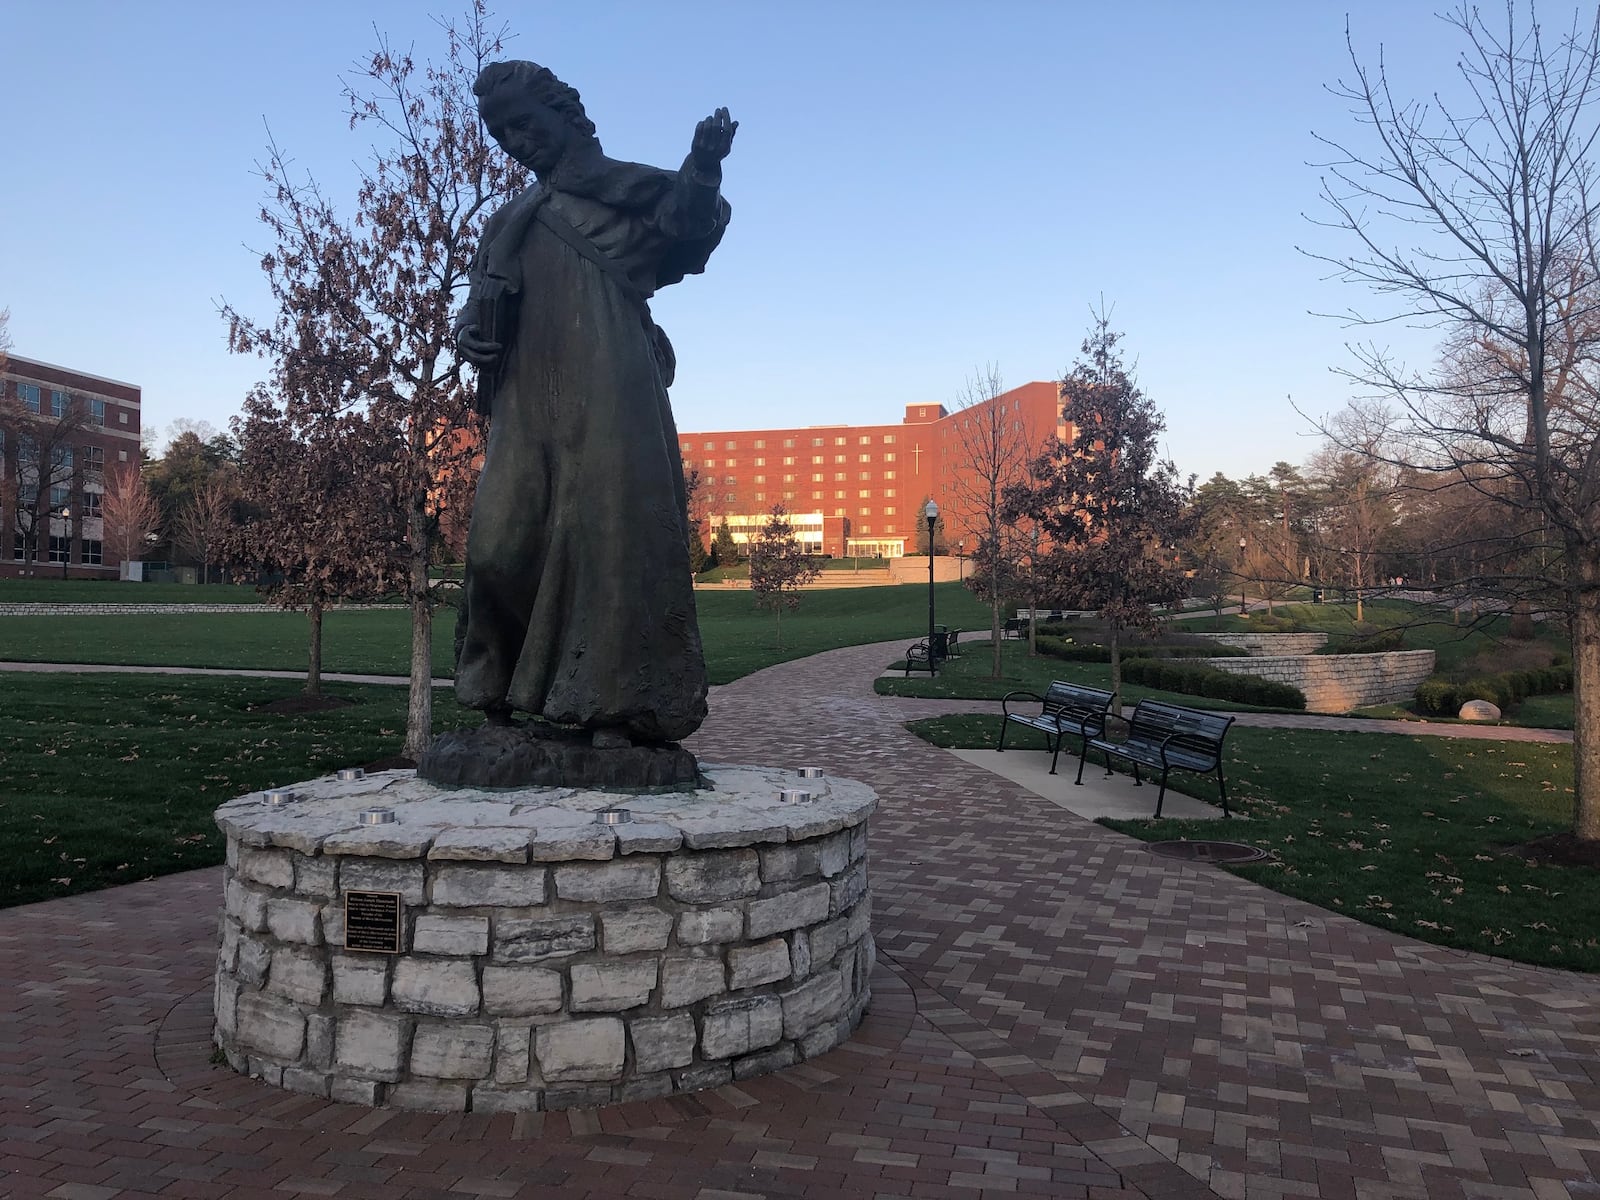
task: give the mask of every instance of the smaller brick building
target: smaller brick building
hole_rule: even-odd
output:
[[[0,577],[66,574],[76,577],[118,578],[121,563],[107,545],[102,514],[107,472],[127,464],[140,465],[141,387],[11,354],[0,376]]]

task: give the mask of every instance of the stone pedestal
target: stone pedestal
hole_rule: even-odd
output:
[[[710,1087],[774,1070],[826,1051],[847,1037],[865,1011],[872,960],[866,833],[877,798],[864,784],[764,768],[701,766],[710,788],[645,796],[551,788],[506,792],[448,790],[403,772],[295,785],[296,802],[269,808],[259,792],[230,801],[216,815],[228,842],[225,900],[215,987],[216,1041],[234,1067],[285,1088],[357,1103],[437,1110],[498,1111],[597,1105]],[[346,950],[344,897],[351,892],[397,893],[401,906],[399,953]],[[363,826],[358,814],[377,805],[394,812],[394,823]],[[628,808],[627,824],[596,824],[598,809]],[[811,792],[809,803],[779,798],[784,788]]]

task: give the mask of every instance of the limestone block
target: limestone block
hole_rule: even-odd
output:
[[[247,1059],[247,1072],[251,1077],[259,1079],[275,1087],[282,1087],[283,1065],[251,1054]]]
[[[298,1068],[285,1068],[282,1075],[281,1084],[284,1089],[292,1092],[324,1098],[328,1097],[330,1080],[326,1072],[321,1070]]]
[[[830,917],[831,884],[819,883],[797,891],[750,902],[747,913],[747,936],[753,939],[818,923]]]
[[[336,1004],[382,1006],[388,997],[389,958],[384,954],[336,954],[332,957],[333,999]]]
[[[732,1081],[732,1068],[730,1063],[725,1062],[701,1063],[678,1072],[677,1078],[679,1090],[686,1092],[722,1086]]]
[[[471,1106],[474,1113],[510,1113],[531,1112],[539,1110],[542,1098],[539,1091],[525,1088],[502,1089],[491,1085],[479,1084],[472,1088]]]
[[[416,906],[425,903],[423,863],[416,860],[399,860],[347,857],[340,861],[340,886],[342,890],[381,891],[400,892],[405,905]]]
[[[433,840],[428,852],[429,860],[491,861],[519,864],[527,862],[530,831],[526,828],[502,828],[478,826],[465,826],[442,830]]]
[[[291,853],[284,850],[240,847],[237,877],[271,888],[292,889],[294,885],[294,867]]]
[[[789,936],[789,952],[792,978],[803,981],[811,972],[811,937],[806,931],[794,931]]]
[[[573,914],[565,916],[533,919],[507,918],[495,920],[493,931],[493,956],[497,961],[511,963],[537,962],[591,950],[596,946],[595,920],[591,914]]]
[[[335,1046],[335,1066],[341,1073],[358,1075],[391,1082],[400,1079],[407,1060],[412,1026],[410,1019],[387,1013],[358,1011],[340,1015],[336,1023]]]
[[[305,1038],[305,1018],[296,1006],[278,997],[265,993],[247,992],[238,996],[236,1008],[237,1043],[242,1049],[253,1050],[282,1062],[297,1062],[303,1053]]]
[[[572,989],[570,1007],[572,1012],[615,1012],[646,1004],[657,981],[658,968],[655,960],[640,962],[603,962],[574,965],[570,970]]]
[[[463,1016],[476,1014],[480,1005],[479,988],[472,961],[463,959],[423,959],[401,958],[395,961],[390,991],[392,1003],[402,1011],[437,1016]]]
[[[756,850],[746,848],[726,851],[716,851],[675,857],[667,861],[666,874],[667,891],[675,899],[686,903],[707,904],[755,895],[761,885],[759,856]]]
[[[267,943],[250,938],[242,938],[239,943],[238,956],[235,973],[240,982],[258,988],[265,980],[268,972],[271,958],[271,950]]]
[[[321,910],[321,926],[324,939],[327,944],[333,946],[343,946],[345,939],[345,923],[344,900],[339,899],[324,905]]]
[[[765,846],[759,848],[761,878],[766,883],[783,882],[804,878],[817,877],[821,872],[821,859],[820,844],[814,841]]]
[[[542,1107],[550,1112],[576,1108],[595,1108],[611,1104],[615,1098],[611,1083],[577,1083],[547,1087],[544,1093]]]
[[[557,1012],[562,1006],[562,977],[558,971],[532,966],[505,966],[489,964],[484,966],[482,974],[482,996],[485,1013],[497,1016],[529,1016]]]
[[[284,996],[301,1004],[314,1007],[321,1004],[328,986],[328,966],[324,956],[314,951],[294,946],[281,946],[274,949],[265,987],[267,991]]]
[[[294,861],[294,889],[297,894],[328,900],[333,898],[337,893],[338,860],[321,856],[297,855]]]
[[[219,973],[214,982],[214,1014],[217,1034],[225,1040],[233,1041],[237,1027],[236,1020],[236,1007],[240,989],[236,980],[225,974]]]
[[[660,1003],[665,1008],[680,1008],[711,996],[720,995],[726,991],[725,967],[720,955],[697,955],[693,956],[667,958],[662,962]]]
[[[1476,699],[1465,702],[1461,707],[1457,716],[1464,720],[1479,720],[1496,721],[1501,719],[1502,713],[1498,706],[1486,700]]]
[[[379,1106],[383,1102],[385,1085],[378,1081],[334,1077],[330,1080],[329,1091],[329,1098],[335,1102],[373,1107]]]
[[[682,832],[675,826],[660,822],[636,820],[614,829],[617,852],[623,855],[638,853],[669,853],[678,849],[683,841]]]
[[[673,915],[651,906],[642,906],[623,910],[601,913],[601,945],[606,954],[625,954],[643,951],[655,951],[667,948],[673,925]]]
[[[325,1071],[331,1066],[335,1040],[335,1019],[331,1014],[313,1013],[307,1015],[305,1062],[309,1067]]]
[[[414,1075],[438,1079],[480,1079],[488,1076],[494,1052],[495,1032],[490,1025],[449,1022],[419,1024],[413,1034],[410,1056],[410,1071]]]
[[[461,1112],[466,1110],[471,1087],[465,1083],[425,1079],[411,1079],[394,1085],[388,1092],[388,1100],[392,1106],[416,1111],[439,1112]]]
[[[507,866],[450,866],[437,868],[432,885],[432,903],[439,906],[462,907],[524,907],[545,905],[547,897],[547,870],[542,866],[523,867]]]
[[[742,908],[720,907],[705,909],[687,910],[680,913],[677,922],[677,938],[681,945],[698,945],[731,941],[740,938],[743,932],[745,914]]]
[[[487,916],[465,915],[420,914],[416,919],[411,945],[412,953],[460,956],[480,955],[487,953],[489,937],[489,920]]]
[[[266,927],[267,895],[235,878],[229,880],[225,886],[224,904],[226,913],[241,925],[243,929],[255,932],[264,931]]]
[[[788,943],[783,937],[777,937],[761,943],[730,948],[728,952],[729,984],[731,990],[738,990],[787,978],[792,974]]]
[[[634,1050],[635,1071],[640,1074],[687,1066],[692,1062],[697,1039],[694,1022],[688,1013],[676,1013],[662,1017],[636,1019],[629,1023],[629,1031]]]
[[[738,1057],[774,1044],[782,1038],[783,1028],[782,1004],[777,996],[757,996],[716,1001],[708,1005],[702,1023],[701,1049],[703,1056],[709,1059],[724,1059]]]
[[[618,1090],[617,1099],[619,1103],[633,1103],[665,1097],[671,1095],[674,1089],[670,1073],[663,1072],[646,1076],[636,1076],[623,1083]]]
[[[391,824],[350,828],[331,833],[321,842],[320,847],[327,854],[358,856],[367,859],[416,860],[424,857],[438,828],[398,822]]]
[[[868,856],[869,828],[865,821],[855,826],[849,830],[850,857],[851,861],[863,860]]]
[[[562,862],[576,860],[602,861],[613,857],[616,840],[610,828],[591,824],[537,831],[530,840],[529,857],[532,862]]]
[[[841,974],[833,969],[820,973],[798,987],[781,993],[783,1036],[790,1039],[800,1037],[821,1025],[835,1020],[843,1012],[845,1004],[845,991]]]
[[[315,946],[323,943],[320,925],[320,904],[317,900],[275,896],[268,899],[266,914],[267,927],[273,936],[283,941]]]
[[[560,898],[573,901],[606,903],[654,898],[660,890],[660,860],[651,856],[590,865],[583,864],[557,866],[554,871],[556,892]]]
[[[528,1079],[531,1048],[531,1030],[525,1026],[502,1025],[496,1030],[493,1078],[495,1082],[505,1084],[523,1083]]]
[[[609,1081],[621,1075],[625,1058],[625,1028],[621,1019],[612,1016],[568,1021],[536,1028],[535,1052],[542,1077],[549,1083]]]
[[[831,881],[830,915],[836,916],[845,912],[855,905],[867,892],[868,886],[867,865],[865,861],[858,861],[847,872]]]
[[[857,942],[870,931],[871,900],[870,892],[849,912],[846,929],[847,941]]]

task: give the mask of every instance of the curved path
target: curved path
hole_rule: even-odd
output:
[[[884,648],[858,646],[778,666],[718,689],[695,751],[712,760],[816,765],[871,782],[882,796],[871,856],[880,965],[869,1019],[849,1045],[780,1075],[686,1097],[583,1113],[433,1116],[348,1107],[276,1091],[208,1063],[209,979],[220,874],[212,869],[0,913],[0,1195],[95,1200],[124,1196],[559,1197],[749,1200],[807,1197],[1431,1197],[1594,1198],[1600,1169],[1600,981],[1430,947],[1266,891],[1222,872],[1169,861],[916,739],[900,727],[911,703],[872,695]]]

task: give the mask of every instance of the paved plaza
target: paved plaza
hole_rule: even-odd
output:
[[[907,717],[986,706],[875,697],[870,683],[901,645],[838,650],[755,674],[714,692],[711,718],[691,744],[706,761],[819,766],[878,788],[871,863],[879,963],[870,1015],[848,1045],[784,1073],[692,1095],[595,1111],[447,1116],[356,1108],[280,1092],[210,1063],[210,984],[221,871],[203,871],[0,912],[0,1197],[106,1200],[123,1196],[424,1198],[537,1197],[751,1200],[904,1197],[1416,1197],[1600,1199],[1600,980],[1430,947],[1275,894],[1216,870],[1169,861],[901,728]]]

